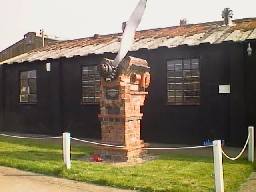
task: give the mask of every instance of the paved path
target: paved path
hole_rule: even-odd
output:
[[[256,172],[253,172],[249,178],[247,182],[242,185],[240,190],[238,191],[241,192],[256,192]]]
[[[133,192],[128,190],[121,190],[108,187],[97,186],[95,185],[68,180],[45,176],[38,174],[17,170],[12,168],[0,167],[0,184],[1,188],[0,191],[7,192],[63,192]]]

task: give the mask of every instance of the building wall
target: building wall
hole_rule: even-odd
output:
[[[229,145],[241,145],[245,140],[247,133],[247,125],[255,125],[256,115],[256,102],[254,98],[256,94],[256,87],[250,82],[256,82],[254,72],[256,72],[255,63],[255,56],[248,59],[245,51],[246,47],[242,44],[227,43],[219,45],[202,45],[194,47],[189,47],[185,46],[171,49],[165,48],[160,48],[156,50],[150,50],[142,49],[136,52],[131,52],[130,55],[146,59],[151,67],[151,83],[149,89],[149,94],[146,99],[145,105],[142,109],[144,116],[142,120],[142,137],[147,142],[157,142],[191,144],[202,144],[204,139],[224,139]],[[83,65],[97,65],[103,57],[114,58],[114,54],[106,54],[104,55],[92,55],[84,57],[76,57],[68,59],[64,58],[52,61],[38,62],[19,64],[13,64],[7,67],[5,71],[5,87],[4,94],[0,94],[0,107],[5,103],[5,118],[3,130],[10,131],[49,134],[60,134],[64,131],[70,131],[73,136],[78,137],[100,138],[100,123],[97,117],[99,110],[99,104],[89,105],[81,104],[81,69]],[[166,61],[170,59],[183,58],[197,57],[200,59],[201,89],[201,104],[193,106],[179,106],[167,105],[167,86]],[[33,105],[19,104],[19,72],[23,70],[31,70],[38,69],[38,104]],[[224,84],[231,84],[231,94],[218,94],[218,86]],[[51,72],[46,72],[45,67],[45,62],[51,62]],[[1,67],[0,70],[0,90],[2,90],[1,81]]]
[[[54,134],[62,132],[60,125],[61,120],[60,117],[60,101],[59,89],[60,85],[59,72],[59,62],[53,62],[52,67],[52,73],[47,73],[45,69],[45,64],[42,62],[36,62],[31,64],[26,63],[21,65],[19,64],[8,65],[5,70],[5,80],[4,101],[5,105],[4,114],[4,126],[1,130],[13,132],[31,133],[50,134]],[[19,103],[19,72],[27,70],[37,70],[37,86],[38,94],[37,94],[39,102],[36,104],[23,104]]]
[[[226,54],[224,51],[225,47],[207,46],[193,47],[183,47],[172,49],[163,48],[152,52],[149,58],[147,58],[149,63],[151,63],[151,70],[152,82],[149,96],[144,108],[145,112],[143,122],[144,128],[141,133],[150,141],[160,141],[170,143],[184,143],[193,144],[191,143],[201,144],[204,139],[223,138],[224,140],[229,124],[229,120],[228,116],[229,112],[229,95],[218,95],[218,84],[227,84],[229,80],[229,69]],[[200,58],[200,65],[201,97],[200,105],[188,106],[176,106],[167,104],[167,88],[166,61],[171,59],[184,58],[195,58]]]
[[[254,125],[255,127],[256,123],[256,88],[255,84],[256,80],[256,51],[255,53],[256,47],[256,42],[252,43],[251,44],[253,51],[253,55],[249,57],[246,57],[245,64],[245,86],[244,91],[245,89],[246,116],[246,120],[247,126]],[[247,45],[247,43],[244,48],[246,51]]]
[[[93,56],[83,57],[77,57],[73,59],[65,60],[62,61],[62,73],[63,75],[62,82],[64,86],[62,88],[62,97],[63,101],[62,105],[63,117],[63,127],[77,137],[100,138],[100,123],[98,119],[98,115],[100,111],[99,104],[82,104],[81,96],[82,94],[82,86],[81,77],[82,73],[81,72],[82,66],[96,65],[100,63],[100,62],[103,57],[94,55]]]
[[[2,130],[4,126],[3,122],[4,124],[4,91],[3,93],[4,87],[4,75],[3,77],[4,73],[4,66],[6,65],[0,65],[0,130]]]

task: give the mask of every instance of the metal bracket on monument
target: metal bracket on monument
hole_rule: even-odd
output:
[[[101,63],[101,64],[98,65],[98,70],[100,74],[101,77],[104,78],[105,81],[111,81],[115,79],[116,79],[117,75],[117,72],[118,66],[116,67],[112,65],[113,62],[114,61],[106,58],[104,58]]]
[[[98,67],[98,70],[101,76],[102,77],[103,77],[105,81],[111,81],[115,80],[118,76],[122,75],[131,76],[131,77],[137,74],[143,74],[150,71],[150,67],[148,65],[147,61],[142,59],[141,59],[128,56],[127,55],[117,67],[114,67],[112,64],[113,62],[114,61],[106,58],[103,59],[101,63]]]

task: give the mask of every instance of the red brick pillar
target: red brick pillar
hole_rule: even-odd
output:
[[[101,113],[98,115],[101,122],[101,135],[103,143],[124,146],[123,148],[107,147],[99,147],[98,151],[102,158],[106,160],[117,161],[134,161],[141,158],[143,152],[144,143],[140,138],[140,121],[143,115],[140,111],[140,107],[144,104],[145,97],[148,93],[144,90],[149,86],[150,79],[148,63],[144,60],[127,56],[118,67],[117,77],[111,81],[106,81],[103,77],[101,81],[101,97],[100,101]]]

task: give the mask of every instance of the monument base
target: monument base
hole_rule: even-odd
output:
[[[103,161],[118,162],[136,162],[141,161],[146,154],[146,150],[143,149],[144,145],[145,144],[142,144],[136,148],[125,148],[107,147],[103,146],[96,148],[96,153],[99,154]]]

